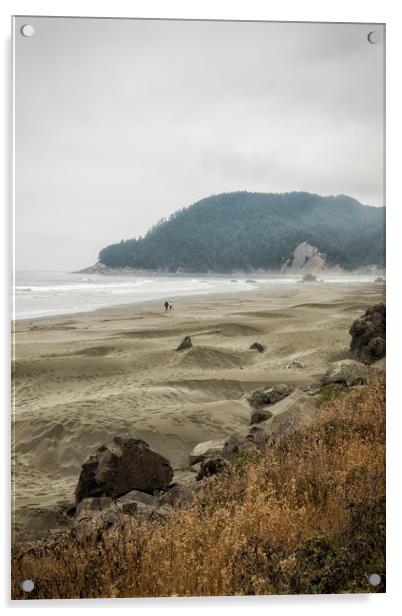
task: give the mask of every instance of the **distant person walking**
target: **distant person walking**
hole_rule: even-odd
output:
[[[169,302],[167,301],[166,300],[164,304],[165,310],[166,311],[168,311],[169,307]]]
[[[169,305],[169,310],[172,310],[173,306],[173,304],[170,300]]]

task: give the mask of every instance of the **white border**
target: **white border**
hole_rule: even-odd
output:
[[[0,575],[2,605],[18,611],[37,607],[58,610],[64,607],[72,607],[79,612],[85,609],[86,613],[105,608],[110,610],[121,607],[149,614],[160,609],[169,614],[181,609],[199,613],[230,610],[231,615],[251,609],[257,614],[272,610],[280,609],[282,616],[292,613],[303,614],[342,612],[346,615],[361,611],[366,615],[393,612],[399,600],[398,593],[401,577],[401,494],[400,485],[402,421],[402,410],[399,384],[401,368],[400,348],[401,328],[398,319],[401,304],[400,239],[402,228],[399,211],[401,199],[400,156],[401,141],[400,120],[402,105],[400,78],[402,25],[398,0],[338,0],[332,3],[321,0],[280,0],[273,2],[266,0],[144,0],[4,0],[0,8],[3,47],[2,80],[3,89],[2,106],[3,132],[7,139],[1,151],[3,180],[3,201],[1,228],[3,232],[1,280],[3,291],[1,306],[1,339],[4,347],[0,357],[3,426],[1,430],[3,459],[1,525],[4,534]],[[11,122],[11,46],[10,39],[12,15],[38,15],[212,19],[363,22],[386,23],[387,27],[387,305],[388,312],[387,361],[388,369],[387,442],[387,594],[366,596],[346,595],[342,596],[272,597],[185,600],[181,599],[149,600],[110,600],[13,602],[9,602],[9,552],[3,548],[9,544],[9,510],[9,475],[10,404],[9,385],[10,338],[9,333],[10,303],[9,299],[11,254],[10,241],[11,148],[10,144]]]

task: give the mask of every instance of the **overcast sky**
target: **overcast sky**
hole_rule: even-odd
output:
[[[142,234],[159,219],[210,194],[239,190],[274,192],[302,190],[325,194],[348,194],[369,205],[383,205],[383,35],[382,26],[350,25],[166,21],[53,18],[17,18],[15,39],[16,75],[16,269],[73,270],[95,263],[100,249],[108,244]],[[28,22],[36,28],[33,37],[23,37],[18,29]],[[380,33],[380,43],[370,45],[366,36],[372,29]]]

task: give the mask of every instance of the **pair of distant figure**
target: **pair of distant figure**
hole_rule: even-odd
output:
[[[166,311],[171,310],[172,310],[173,306],[172,302],[165,301],[164,306]]]

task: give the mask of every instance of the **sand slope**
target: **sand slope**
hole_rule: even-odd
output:
[[[89,452],[118,433],[125,432],[144,439],[156,450],[169,458],[177,472],[187,467],[189,453],[197,442],[224,438],[236,430],[246,431],[251,411],[245,394],[261,386],[283,382],[306,385],[315,381],[323,374],[329,362],[345,356],[350,340],[348,330],[353,320],[369,306],[382,300],[383,290],[373,283],[284,285],[280,289],[260,288],[242,295],[209,296],[176,300],[174,311],[167,313],[157,304],[112,309],[77,315],[15,322],[14,397],[14,436],[15,506],[17,527],[22,528],[35,520],[35,509],[46,508],[72,499],[81,464]],[[186,351],[175,351],[184,335],[191,335],[194,347]],[[262,354],[248,348],[256,340],[267,348]],[[301,362],[305,368],[285,368],[293,361]],[[46,521],[41,512],[36,518]]]

